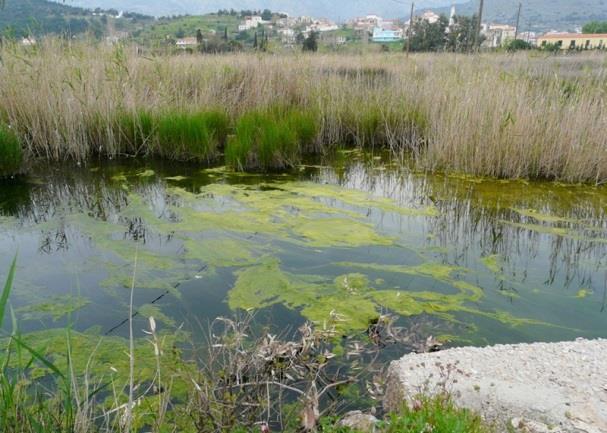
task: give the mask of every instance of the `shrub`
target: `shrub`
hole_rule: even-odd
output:
[[[507,51],[512,52],[523,50],[529,50],[533,49],[533,45],[530,43],[524,40],[518,39],[513,39],[515,40],[511,40],[506,43],[505,48]]]
[[[16,134],[6,125],[0,122],[0,177],[15,175],[21,167],[22,161],[22,150],[20,141]]]
[[[229,119],[225,113],[218,111],[209,111],[191,114],[170,112],[159,117],[157,124],[157,136],[158,150],[161,156],[177,159],[190,159],[211,161],[217,154],[219,147],[225,143],[229,129]]]

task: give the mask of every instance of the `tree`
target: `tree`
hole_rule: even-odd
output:
[[[308,52],[316,52],[318,49],[318,36],[316,32],[312,31],[306,39],[304,40],[303,45],[303,51]]]
[[[266,10],[263,10],[262,15],[261,13],[262,20],[267,21],[272,21],[273,16],[272,12],[268,9],[264,9]]]
[[[227,25],[224,30],[224,34],[223,39],[226,41],[228,41],[229,38],[228,31]]]
[[[203,35],[200,29],[197,29],[196,36],[197,43],[199,46],[202,45],[204,40]]]
[[[175,33],[176,38],[181,39],[185,37],[185,32],[183,28],[179,28]]]
[[[418,19],[413,22],[411,41],[410,45],[412,51],[440,51],[445,49],[446,45],[446,33],[449,21],[447,17],[442,14],[436,23],[431,23],[424,19]]]
[[[526,41],[519,39],[515,39],[517,40],[512,40],[507,42],[505,46],[506,50],[511,52],[523,50],[529,50],[533,48],[532,44]]]
[[[583,26],[582,31],[585,34],[594,34],[607,33],[607,21],[592,21]]]
[[[476,28],[478,20],[477,16],[473,15],[472,17],[466,16],[454,16],[454,24],[447,29],[446,46],[445,45],[446,50],[456,52],[469,52],[474,45]]]

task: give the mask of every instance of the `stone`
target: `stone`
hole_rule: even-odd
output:
[[[343,418],[338,422],[339,426],[348,427],[354,430],[365,433],[373,433],[376,431],[378,420],[375,416],[358,411],[352,411],[345,414]]]
[[[445,350],[438,353],[424,354],[409,354],[391,364],[388,370],[384,406],[387,411],[396,411],[420,393],[430,396],[449,392],[457,406],[473,410],[497,426],[498,432],[508,433],[513,427],[511,420],[522,424],[524,428],[517,431],[532,433],[592,433],[607,432],[607,408],[603,384],[607,384],[607,340],[600,339],[544,344],[501,345],[485,348],[471,347]],[[458,365],[457,370],[450,370],[447,375],[440,365]]]

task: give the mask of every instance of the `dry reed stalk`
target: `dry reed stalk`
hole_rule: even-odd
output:
[[[95,154],[111,156],[135,152],[122,143],[116,118],[122,113],[192,112],[221,108],[234,120],[250,110],[278,106],[294,106],[317,113],[320,123],[314,152],[325,152],[344,144],[380,146],[411,153],[420,168],[433,171],[453,171],[507,178],[544,178],[570,182],[606,183],[607,179],[607,87],[605,83],[607,68],[603,56],[591,53],[568,57],[546,57],[535,54],[466,56],[445,54],[423,54],[412,56],[407,63],[400,54],[353,56],[325,55],[258,55],[242,54],[219,56],[137,56],[131,47],[114,48],[83,43],[69,43],[48,39],[33,52],[5,44],[1,50],[0,115],[19,133],[29,156],[54,160],[73,159],[81,162]],[[139,153],[156,153],[152,142],[143,146]],[[423,122],[423,129],[411,121]]]

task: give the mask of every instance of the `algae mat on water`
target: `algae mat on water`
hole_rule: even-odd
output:
[[[331,323],[345,332],[365,329],[384,312],[393,312],[403,316],[429,315],[455,322],[458,314],[475,314],[512,325],[536,323],[482,305],[484,290],[465,277],[473,272],[460,266],[453,266],[433,256],[406,246],[408,237],[407,226],[418,226],[441,215],[435,206],[408,206],[358,190],[311,182],[289,181],[247,184],[214,183],[188,190],[170,185],[184,181],[184,177],[168,181],[150,170],[141,170],[133,174],[119,173],[112,176],[114,193],[119,196],[101,216],[86,212],[75,212],[69,205],[60,218],[52,219],[36,227],[48,231],[69,229],[85,235],[94,251],[84,264],[83,270],[104,270],[100,285],[118,299],[124,299],[124,288],[131,286],[133,262],[137,261],[136,289],[165,290],[180,298],[180,283],[196,280],[202,285],[224,268],[222,275],[232,272],[234,279],[224,281],[228,304],[233,309],[260,309],[280,304],[298,312],[305,318],[319,324]],[[171,327],[179,322],[159,307],[147,305],[141,308]],[[40,309],[56,318],[68,313],[43,304]],[[367,252],[373,248],[387,263],[373,263]],[[387,220],[397,221],[398,231],[384,225]],[[89,301],[84,297],[73,309],[85,308]],[[33,314],[27,308],[22,313]]]

